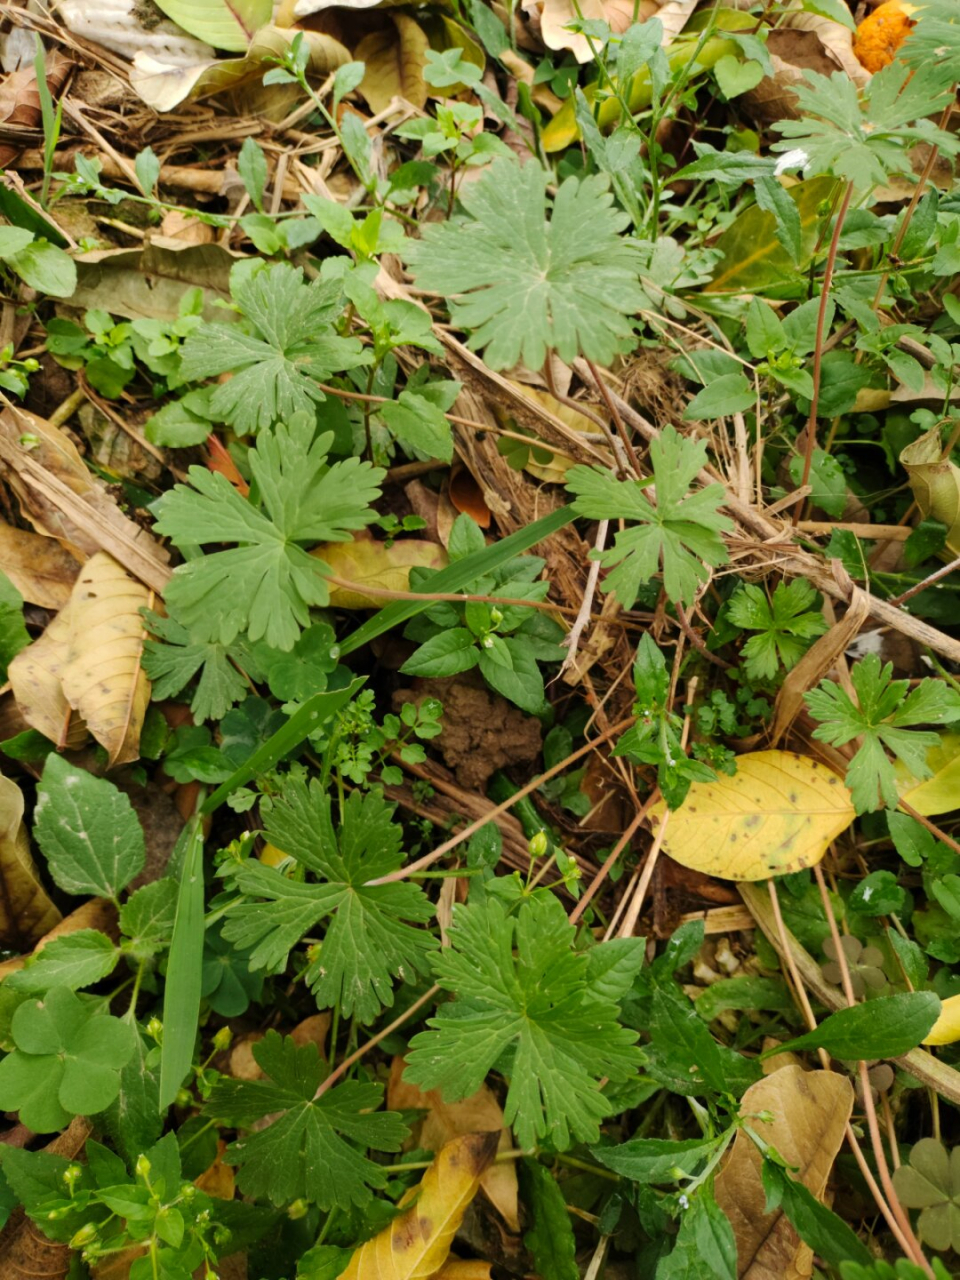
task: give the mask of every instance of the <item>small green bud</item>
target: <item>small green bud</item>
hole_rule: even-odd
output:
[[[502,621],[504,616],[502,610],[497,607],[492,607],[490,613],[490,618],[492,626],[497,627]]]
[[[224,1026],[217,1031],[213,1039],[213,1050],[219,1052],[225,1050],[229,1047],[232,1042],[233,1034],[229,1026]]]
[[[73,1189],[77,1181],[82,1175],[82,1167],[76,1164],[70,1164],[61,1177],[70,1194],[72,1195]]]
[[[135,1173],[137,1177],[145,1180],[148,1178],[152,1168],[151,1163],[145,1154],[140,1154],[137,1159],[135,1167]]]
[[[287,1211],[289,1220],[296,1220],[305,1216],[308,1211],[308,1206],[306,1201],[302,1199],[297,1199],[292,1202]]]
[[[531,857],[536,858],[543,856],[547,853],[549,846],[549,841],[545,831],[540,830],[528,841],[528,851]]]
[[[163,1029],[161,1020],[154,1016],[148,1022],[145,1029],[147,1034],[159,1044],[162,1040],[162,1033]]]
[[[90,1244],[97,1238],[98,1230],[97,1225],[92,1222],[88,1222],[79,1229],[72,1237],[69,1242],[69,1246],[74,1249],[81,1249]]]

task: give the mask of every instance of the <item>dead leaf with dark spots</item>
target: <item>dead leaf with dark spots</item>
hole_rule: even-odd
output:
[[[455,1235],[461,1224],[466,1209],[477,1193],[482,1176],[494,1158],[498,1143],[497,1133],[473,1133],[458,1137],[442,1146],[418,1187],[410,1188],[401,1204],[412,1199],[413,1204],[387,1227],[356,1250],[342,1276],[342,1280],[427,1280],[438,1272],[446,1261]]]
[[[805,1072],[800,1066],[786,1066],[749,1087],[742,1097],[740,1113],[754,1132],[779,1153],[814,1197],[822,1198],[853,1107],[854,1089],[847,1076],[824,1070]],[[783,1212],[765,1213],[766,1198],[761,1179],[762,1154],[750,1136],[740,1129],[715,1184],[716,1201],[731,1222],[737,1240],[739,1280],[799,1280],[812,1274],[813,1251],[802,1242]],[[773,1116],[769,1121],[757,1118],[764,1112]]]
[[[423,1092],[415,1085],[404,1080],[405,1060],[399,1056],[393,1059],[387,1090],[387,1107],[391,1110],[424,1110],[426,1114],[414,1132],[413,1145],[432,1151],[440,1149],[444,1143],[459,1135],[483,1131],[499,1134],[498,1150],[506,1150],[512,1146],[511,1132],[504,1124],[503,1111],[491,1089],[485,1083],[475,1094],[458,1102],[446,1103],[438,1090]],[[511,1161],[491,1164],[482,1176],[480,1184],[482,1190],[515,1234],[520,1228],[518,1212],[518,1184],[515,1164]]]

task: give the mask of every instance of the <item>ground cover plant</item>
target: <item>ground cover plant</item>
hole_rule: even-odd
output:
[[[960,1274],[960,367],[959,11],[955,2],[552,0],[407,4],[265,0],[0,4],[0,946],[0,1253],[3,1276],[111,1280],[520,1280],[949,1279]]]

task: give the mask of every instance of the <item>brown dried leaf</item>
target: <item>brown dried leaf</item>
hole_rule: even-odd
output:
[[[40,637],[15,657],[8,667],[8,676],[18,708],[27,724],[48,738],[60,748],[69,747],[76,750],[87,738],[86,727],[81,718],[75,715],[63,691],[61,673],[66,662],[71,629],[70,607],[69,603],[51,622]]]
[[[419,1125],[419,1134],[414,1127],[415,1145],[434,1152],[451,1139],[459,1135],[482,1132],[499,1133],[498,1150],[508,1150],[512,1144],[510,1130],[505,1126],[502,1108],[490,1088],[485,1084],[472,1096],[456,1103],[446,1103],[438,1090],[423,1092],[415,1085],[403,1080],[406,1061],[399,1055],[393,1059],[387,1089],[387,1107],[391,1110],[426,1110],[427,1114]],[[514,1233],[520,1230],[518,1212],[518,1185],[515,1165],[511,1162],[492,1163],[481,1176],[480,1187]]]
[[[11,780],[0,775],[0,943],[4,948],[27,950],[61,920],[60,912],[49,898],[39,880],[36,868],[30,853],[28,833],[23,822],[24,800],[19,787]]]
[[[150,684],[141,666],[144,626],[140,611],[150,603],[150,593],[111,557],[101,551],[86,563],[74,589],[69,607],[71,624],[66,661],[61,673],[63,691],[70,705],[81,715],[94,738],[107,750],[111,766],[138,759],[140,733],[150,696]]]
[[[0,520],[0,568],[19,590],[25,601],[48,609],[59,610],[65,607],[81,564],[54,539],[13,527]]]
[[[585,35],[574,33],[566,28],[578,19],[606,21],[615,35],[622,33],[635,21],[642,21],[658,12],[661,6],[653,0],[642,0],[635,6],[635,0],[569,0],[525,0],[523,7],[528,13],[539,14],[540,34],[544,44],[551,50],[570,50],[580,63],[588,62],[593,56],[589,42]],[[694,0],[672,0],[665,8],[685,10],[684,17],[675,30],[664,30],[668,37],[682,28],[694,5]],[[675,24],[668,13],[667,18],[672,28]]]
[[[416,1198],[411,1207],[377,1235],[356,1250],[342,1276],[342,1280],[427,1280],[443,1267],[466,1209],[476,1194],[482,1175],[493,1159],[497,1148],[497,1135],[492,1133],[474,1133],[458,1137],[447,1143],[438,1153],[419,1186],[410,1190],[404,1200]]]
[[[774,1147],[813,1195],[821,1200],[853,1106],[854,1091],[848,1077],[829,1071],[804,1072],[800,1066],[786,1066],[748,1088],[741,1101],[740,1116],[749,1118],[750,1127],[767,1143]],[[714,1186],[717,1202],[731,1222],[737,1242],[739,1277],[743,1280],[799,1280],[812,1274],[812,1251],[804,1244],[782,1212],[765,1213],[766,1196],[761,1181],[761,1153],[751,1138],[740,1130]],[[768,1122],[755,1118],[762,1112],[770,1112],[774,1118]]]
[[[414,19],[403,13],[390,13],[383,27],[366,35],[355,48],[354,57],[365,64],[366,71],[358,89],[374,113],[384,111],[395,96],[421,108],[427,103],[428,89],[422,75],[429,43],[426,34]]]

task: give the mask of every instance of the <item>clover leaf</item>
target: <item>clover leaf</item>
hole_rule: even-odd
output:
[[[19,1111],[21,1122],[36,1132],[49,1132],[62,1129],[74,1115],[93,1115],[107,1108],[119,1094],[121,1070],[136,1049],[136,1032],[132,1024],[99,1012],[97,1004],[82,999],[65,987],[54,987],[40,1000],[29,999],[18,1007],[11,1020],[11,1033],[16,1049],[0,1062],[0,1109]]]

